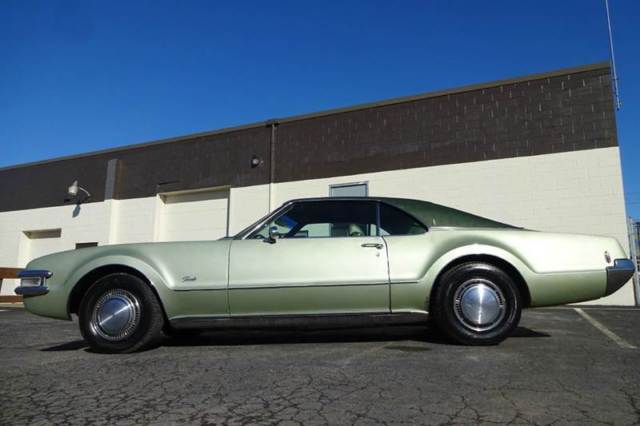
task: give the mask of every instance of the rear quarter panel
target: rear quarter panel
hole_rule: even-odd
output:
[[[614,238],[583,235],[547,233],[517,229],[463,228],[434,228],[422,235],[385,237],[388,249],[392,310],[399,312],[427,310],[432,287],[438,276],[450,263],[465,256],[486,255],[497,257],[511,264],[522,276],[528,287],[531,298],[531,306],[547,306],[595,299],[604,296],[606,285],[605,268],[612,263],[605,261],[604,252],[608,250],[612,259],[625,257],[623,250]]]

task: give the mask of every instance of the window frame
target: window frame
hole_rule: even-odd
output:
[[[387,207],[398,211],[404,214],[413,220],[424,228],[424,233],[429,233],[429,227],[416,217],[412,214],[404,210],[389,203],[385,202],[381,200],[377,200],[378,206],[377,214],[377,218],[378,236],[380,236],[380,230],[381,218],[380,205],[383,204]],[[400,235],[387,235],[391,237],[421,235],[423,234],[404,234]]]
[[[376,235],[371,235],[368,237],[382,237],[380,234],[381,217],[380,206],[384,203],[386,207],[397,210],[406,215],[424,228],[426,234],[431,229],[420,220],[412,214],[383,200],[365,197],[328,197],[330,198],[298,200],[293,200],[286,203],[256,223],[237,234],[234,238],[240,240],[250,239],[249,237],[264,226],[268,222],[276,220],[283,215],[299,204],[311,202],[316,202],[355,201],[375,203],[376,213]],[[351,237],[311,237],[314,238],[353,238]],[[410,235],[394,235],[397,236],[412,236]],[[412,234],[415,235],[422,235],[420,234]]]
[[[296,201],[292,202],[289,208],[283,210],[280,215],[274,217],[264,222],[267,223],[270,221],[275,221],[283,215],[287,214],[291,210],[297,205],[308,203],[317,203],[340,202],[347,202],[345,203],[354,202],[375,203],[374,210],[375,208],[376,222],[375,221],[376,229],[376,235],[368,235],[363,237],[379,237],[379,230],[380,216],[379,201],[375,199],[369,199],[364,197],[358,198],[331,197],[327,199],[313,199],[301,201]],[[321,237],[307,237],[310,239],[343,238],[354,238],[349,236],[325,236]],[[297,237],[289,237],[285,239],[294,239]],[[300,229],[307,225],[305,223]],[[260,229],[262,225],[256,229]],[[253,234],[255,230],[250,233]]]

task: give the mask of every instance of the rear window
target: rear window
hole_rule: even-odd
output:
[[[397,208],[388,205],[384,203],[380,203],[380,235],[384,236],[403,235],[413,235],[425,233],[426,231],[425,227],[406,213]]]

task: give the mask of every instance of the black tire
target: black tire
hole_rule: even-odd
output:
[[[441,278],[434,292],[431,305],[434,321],[441,332],[454,342],[465,345],[494,345],[499,343],[509,336],[518,324],[520,320],[522,307],[522,298],[518,286],[510,276],[499,268],[492,265],[480,262],[468,262],[456,266],[445,272]],[[477,305],[463,303],[465,299],[472,300],[474,293],[483,292],[489,302],[489,307],[484,310],[490,313],[483,318],[481,312],[479,316],[469,314],[479,312],[472,307]]]
[[[102,277],[92,285],[82,299],[79,310],[79,326],[83,337],[94,351],[106,353],[129,353],[144,349],[154,344],[161,338],[164,319],[162,308],[156,296],[148,284],[138,277],[125,273],[114,273]],[[116,315],[108,316],[110,306],[124,307],[116,319]],[[121,331],[116,332],[114,328]]]
[[[174,339],[190,339],[198,336],[204,331],[197,329],[176,329],[169,326],[165,326],[163,332],[167,337]]]

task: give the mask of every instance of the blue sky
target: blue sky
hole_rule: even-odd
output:
[[[0,147],[0,167],[10,165],[320,110],[601,61],[609,58],[603,0],[440,1],[250,2],[180,1],[8,1],[0,4]],[[629,214],[640,218],[640,117],[639,2],[632,0],[610,0],[623,107],[617,117]]]

